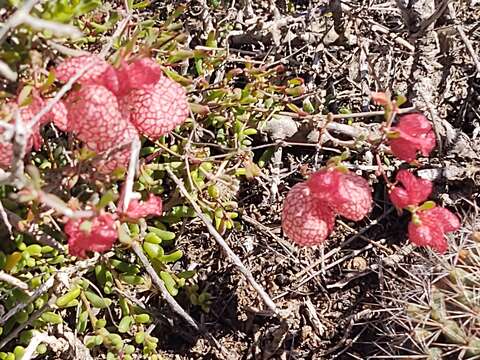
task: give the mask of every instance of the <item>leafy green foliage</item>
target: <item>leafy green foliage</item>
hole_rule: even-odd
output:
[[[62,23],[69,23],[73,19],[89,13],[101,6],[102,2],[98,0],[59,0],[55,1],[50,1],[45,3],[41,12],[40,11],[40,16],[44,19]]]

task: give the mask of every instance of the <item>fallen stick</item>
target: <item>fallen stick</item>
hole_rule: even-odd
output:
[[[0,273],[0,282],[8,283],[9,284],[20,289],[24,290],[28,290],[28,285],[24,282],[9,274],[1,270]]]
[[[465,33],[462,26],[458,25],[455,27],[459,34],[466,47],[466,48],[470,55],[475,65],[477,74],[475,76],[480,77],[480,61],[478,57],[477,53],[474,49],[471,42]]]
[[[172,309],[185,320],[188,324],[192,326],[196,331],[201,332],[201,330],[199,326],[196,322],[176,301],[166,288],[164,282],[160,278],[155,270],[150,263],[139,244],[137,241],[133,241],[131,245],[134,252],[142,264],[154,283],[158,288],[162,296],[167,302]]]
[[[212,223],[202,212],[199,206],[189,194],[181,180],[174,174],[170,168],[166,167],[166,171],[175,183],[183,196],[189,201],[197,215],[206,226],[209,232],[213,237],[217,243],[225,252],[229,258],[252,286],[255,289],[271,312],[276,315],[278,314],[276,305],[260,284],[257,283],[252,274],[243,264],[239,257],[236,255],[223,238],[214,227]]]
[[[134,252],[141,262],[152,279],[153,283],[158,287],[162,296],[167,302],[169,306],[189,324],[193,328],[200,333],[206,336],[209,341],[227,358],[229,358],[230,354],[213,336],[213,335],[198,325],[196,321],[180,306],[166,288],[164,282],[160,278],[155,270],[150,263],[142,249],[137,241],[133,241],[131,245]]]

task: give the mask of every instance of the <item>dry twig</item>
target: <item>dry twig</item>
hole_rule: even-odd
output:
[[[31,339],[22,357],[22,360],[29,360],[34,357],[34,354],[38,345],[42,343],[53,344],[54,344],[58,343],[58,339],[52,336],[50,336],[44,333],[38,333]]]
[[[203,213],[201,209],[190,195],[181,181],[167,166],[166,171],[175,183],[182,194],[191,204],[196,214],[206,226],[209,232],[225,252],[229,258],[244,276],[261,297],[265,304],[273,314],[277,314],[277,309],[275,304],[271,298],[266,292],[261,285],[257,283],[252,274],[244,265],[238,256],[233,251],[214,227],[212,223]]]
[[[133,241],[131,246],[134,252],[143,265],[155,284],[159,289],[162,296],[167,302],[172,309],[174,311],[179,315],[193,328],[197,331],[205,335],[210,342],[221,351],[224,356],[229,356],[229,352],[207,331],[199,326],[195,320],[182,308],[170,294],[166,288],[164,282],[160,278],[157,273],[148,260],[142,249],[137,241]]]
[[[0,325],[2,325],[10,318],[17,313],[22,310],[26,307],[36,299],[51,289],[55,284],[56,277],[66,274],[68,276],[74,274],[78,275],[84,272],[90,268],[98,262],[98,256],[85,260],[77,262],[75,265],[68,268],[64,270],[66,271],[57,272],[54,277],[53,275],[34,291],[26,302],[21,302],[16,305],[0,318]],[[5,340],[0,343],[0,350],[6,343]]]
[[[4,282],[23,290],[28,290],[28,285],[24,282],[9,274],[3,271],[0,271],[0,282]]]
[[[24,3],[22,7],[16,11],[13,15],[9,17],[0,30],[0,44],[2,44],[10,30],[15,27],[22,23],[24,17],[29,14],[32,9],[39,0],[29,0]]]
[[[463,41],[470,55],[471,56],[476,68],[476,77],[480,77],[480,61],[478,57],[478,54],[474,49],[471,42],[466,35],[461,25],[458,25],[455,27]]]
[[[4,76],[6,79],[13,82],[17,80],[17,76],[18,76],[16,72],[10,69],[10,68],[5,62],[1,61],[0,62],[0,75]]]
[[[138,242],[133,241],[131,246],[134,252],[143,265],[155,284],[158,288],[162,296],[167,302],[171,308],[187,322],[193,328],[197,331],[201,332],[200,326],[196,322],[175,300],[170,294],[166,288],[164,282],[160,278],[155,270],[150,263],[143,251]]]
[[[140,153],[141,145],[140,140],[137,135],[133,141],[132,140],[131,146],[131,150],[129,163],[126,180],[124,184],[122,207],[123,211],[126,211],[131,200],[133,191],[133,186]]]
[[[41,30],[47,30],[59,36],[67,36],[75,39],[81,36],[82,32],[75,27],[70,25],[46,20],[34,17],[30,15],[30,12],[39,0],[29,0],[23,4],[23,6],[17,10],[14,14],[9,17],[0,30],[0,46],[6,38],[10,30],[22,24],[26,24],[34,29]],[[17,73],[10,69],[8,65],[1,61],[0,62],[0,74],[12,82],[17,80]]]

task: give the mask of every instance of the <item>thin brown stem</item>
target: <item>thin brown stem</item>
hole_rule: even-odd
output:
[[[257,283],[252,274],[244,265],[238,256],[233,251],[215,228],[212,223],[203,213],[201,209],[188,192],[180,179],[174,174],[170,168],[166,167],[166,171],[175,183],[182,194],[191,204],[196,214],[206,226],[209,232],[213,237],[217,243],[225,252],[229,258],[261,297],[265,304],[273,314],[277,314],[277,308],[271,297],[266,292],[261,285]]]

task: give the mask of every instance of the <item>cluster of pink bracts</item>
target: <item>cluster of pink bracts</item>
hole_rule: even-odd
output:
[[[122,62],[118,70],[96,56],[83,56],[67,60],[57,67],[55,73],[58,80],[66,82],[82,68],[88,65],[88,70],[79,79],[80,89],[71,92],[64,101],[65,117],[56,116],[53,121],[61,130],[74,133],[78,139],[84,142],[89,149],[99,153],[129,144],[139,134],[154,140],[171,131],[186,120],[190,112],[184,88],[163,75],[160,66],[151,59],[140,59],[128,63]],[[65,226],[65,231],[68,236],[69,252],[74,256],[85,257],[88,251],[103,252],[110,250],[118,236],[115,221],[120,218],[131,222],[150,215],[160,216],[162,212],[162,203],[161,198],[151,195],[147,201],[132,200],[125,211],[121,210],[115,214],[105,213],[88,220],[68,220]],[[108,173],[119,167],[126,167],[130,156],[130,147],[128,146],[95,165],[100,172]]]
[[[312,174],[306,182],[299,183],[292,187],[285,200],[282,216],[282,227],[287,236],[299,245],[310,246],[322,243],[330,235],[335,223],[335,216],[339,215],[351,220],[357,221],[362,219],[371,211],[372,203],[371,189],[367,181],[361,177],[345,170],[332,167],[323,169]]]
[[[323,243],[334,229],[335,215],[339,215],[354,221],[362,220],[372,210],[372,190],[366,179],[340,168],[328,167],[312,174],[307,181],[295,185],[286,196],[282,214],[282,227],[284,232],[292,241],[302,246],[310,246]],[[410,241],[419,246],[428,246],[442,253],[449,247],[443,234],[457,230],[460,226],[460,222],[456,215],[441,207],[420,205],[428,198],[432,190],[432,183],[426,180],[418,179],[407,170],[399,170],[396,180],[404,186],[394,186],[390,193],[391,201],[397,209],[408,209],[412,214],[412,220],[408,227]],[[409,114],[400,117],[398,125],[389,129],[388,134],[389,143],[392,153],[402,160],[411,162],[415,160],[418,152],[427,157],[435,146],[435,138],[430,122],[421,114]]]
[[[28,122],[45,106],[45,102],[35,90],[32,94],[31,102],[25,106],[20,106],[18,100],[6,102],[0,110],[0,116],[4,121],[12,123],[15,121],[14,116],[15,112],[18,111],[19,116],[25,126],[28,126]],[[63,104],[56,104],[52,110],[41,118],[38,122],[33,125],[30,138],[28,140],[26,148],[26,152],[29,153],[32,149],[39,150],[42,143],[42,139],[40,135],[40,127],[52,121],[58,117],[65,117],[65,108]],[[9,141],[0,141],[0,168],[6,169],[10,167],[13,156],[13,143]],[[5,130],[4,128],[0,128],[0,134],[4,134]]]
[[[55,77],[62,82],[66,82],[83,69],[83,73],[77,81],[78,85],[61,101],[55,104],[52,110],[34,125],[27,146],[27,153],[33,148],[38,150],[41,145],[40,127],[52,121],[60,130],[71,133],[85,144],[87,148],[99,154],[109,150],[109,156],[94,163],[95,169],[107,175],[117,168],[127,166],[130,155],[130,143],[141,134],[153,141],[171,131],[186,120],[189,114],[189,107],[185,91],[180,85],[163,75],[161,68],[154,60],[146,58],[137,59],[129,62],[122,60],[117,69],[99,57],[92,55],[68,58],[55,68]],[[68,237],[69,251],[74,256],[85,257],[89,251],[104,252],[110,249],[118,237],[116,222],[118,219],[132,221],[152,215],[159,216],[162,212],[162,200],[158,197],[152,195],[145,201],[132,200],[127,209],[121,209],[115,214],[103,212],[89,219],[69,219],[65,225],[65,231]],[[17,109],[23,123],[28,124],[31,120],[46,104],[37,91],[33,89],[32,99],[26,107],[19,104],[19,100],[10,102],[2,109],[2,117],[12,121],[14,113]],[[11,165],[13,154],[13,143],[4,141],[0,145],[0,167],[7,168]],[[1,128],[0,135],[5,131]]]
[[[388,135],[390,148],[393,154],[401,160],[411,162],[415,160],[419,152],[424,156],[428,156],[436,146],[435,136],[431,124],[424,115],[417,113],[402,115],[397,126],[391,128],[387,135]]]
[[[411,172],[402,169],[397,174],[396,179],[402,186],[397,185],[390,191],[390,198],[392,202],[397,209],[407,209],[412,212],[412,220],[409,224],[408,231],[410,241],[419,246],[428,246],[443,254],[448,248],[448,244],[444,236],[445,233],[455,231],[460,228],[460,222],[457,216],[445,208],[436,206],[432,207],[421,204],[426,201],[432,190],[432,184],[430,181],[416,178]]]
[[[39,139],[39,127],[51,120],[62,131],[70,132],[86,144],[87,148],[99,154],[110,150],[111,154],[108,158],[98,162],[94,165],[100,172],[108,174],[118,167],[124,167],[128,164],[130,147],[128,146],[138,134],[154,140],[167,133],[185,121],[190,113],[185,91],[180,85],[163,75],[161,68],[154,60],[146,58],[139,59],[129,62],[123,60],[117,69],[102,59],[94,55],[86,55],[67,59],[54,69],[56,77],[59,81],[66,82],[82,69],[87,69],[76,82],[82,86],[70,92],[66,98],[55,105],[51,112],[39,122],[32,138]],[[45,104],[41,97],[34,93],[34,100],[30,105],[20,108],[23,121],[28,122]],[[9,167],[12,157],[11,144],[1,143],[4,150],[0,158],[0,166]],[[32,146],[40,144],[32,140]]]
[[[126,210],[119,209],[116,214],[104,213],[96,216],[90,219],[69,219],[65,225],[64,230],[68,237],[69,252],[71,255],[83,258],[87,256],[87,252],[104,252],[110,250],[115,242],[118,238],[118,234],[116,224],[116,220],[120,219],[124,220],[133,221],[150,216],[161,216],[163,207],[161,198],[150,194],[149,198],[145,201],[140,201],[136,199],[132,200]]]

